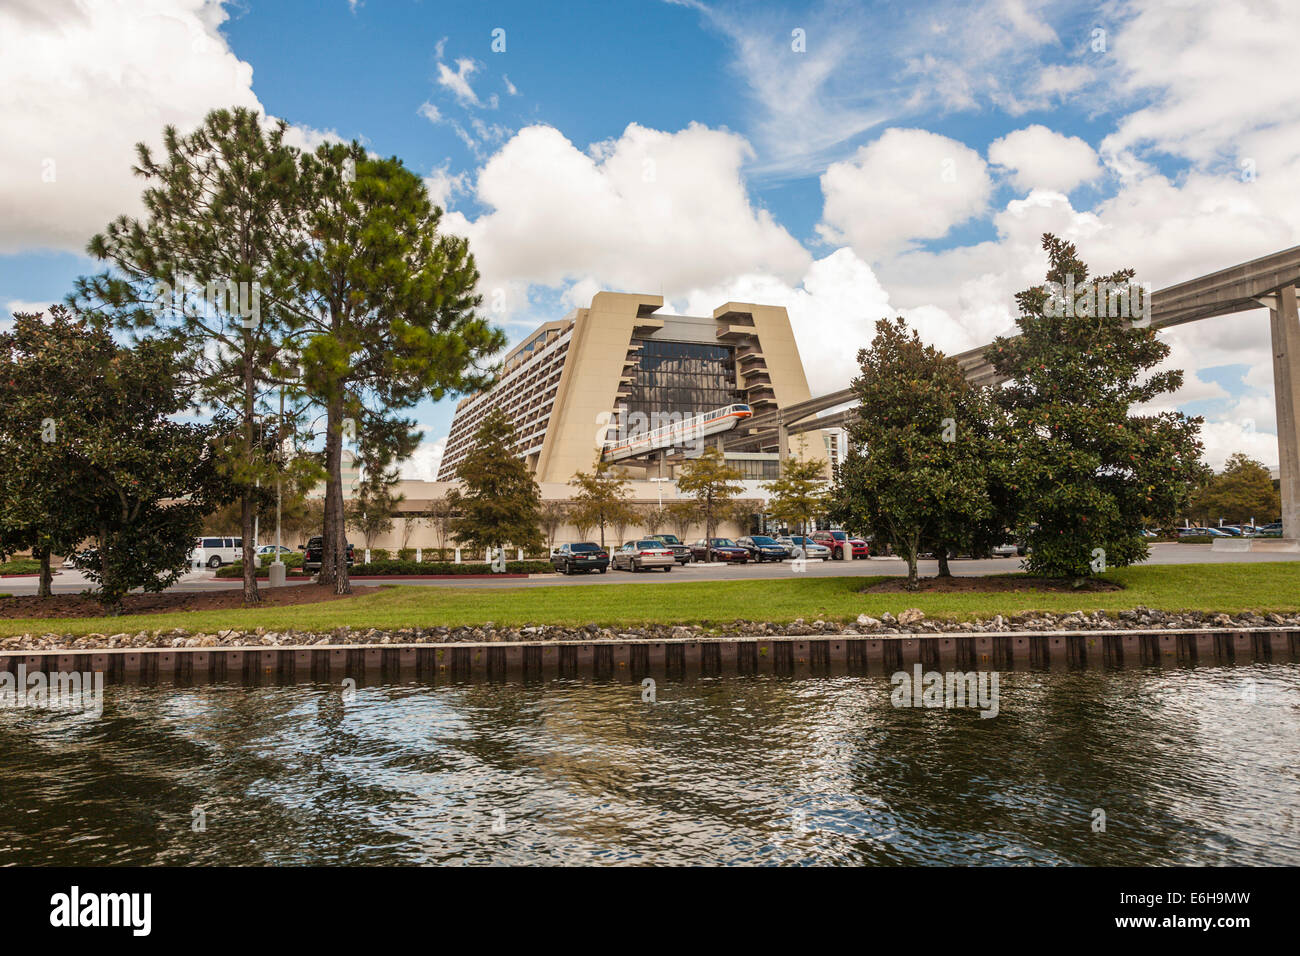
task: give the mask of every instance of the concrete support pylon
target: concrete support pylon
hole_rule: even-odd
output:
[[[1283,538],[1300,540],[1300,419],[1300,316],[1297,309],[1297,294],[1295,286],[1286,286],[1278,291],[1277,308],[1270,309],[1270,327],[1272,344],[1279,460]]]

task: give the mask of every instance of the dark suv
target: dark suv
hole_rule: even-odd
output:
[[[671,549],[677,563],[684,565],[693,561],[692,549],[680,541],[675,534],[654,534],[647,537],[661,542]]]
[[[321,568],[323,556],[323,536],[316,536],[309,539],[304,552],[304,559],[303,566],[305,572],[318,572]],[[351,543],[347,543],[347,564],[350,568],[354,563],[354,548]]]

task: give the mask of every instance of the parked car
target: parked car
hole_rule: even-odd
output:
[[[1177,529],[1178,538],[1197,537],[1209,536],[1209,530],[1204,528],[1192,526],[1186,527],[1181,527]]]
[[[321,568],[323,556],[323,536],[315,536],[308,540],[304,553],[303,569],[307,572],[318,572]],[[348,541],[346,560],[347,564],[350,568],[354,563],[354,545]]]
[[[810,536],[813,541],[829,549],[833,560],[842,560],[848,552],[854,558],[865,558],[869,556],[869,549],[867,543],[860,538],[850,536],[844,531],[816,531]]]
[[[571,574],[581,571],[585,573],[594,570],[604,573],[608,570],[610,563],[609,553],[594,542],[563,543],[551,553],[551,561],[556,570],[566,574]]]
[[[277,551],[277,546],[273,545],[264,545],[256,549],[256,554],[263,556],[274,557]],[[280,554],[290,554],[295,553],[293,549],[283,545],[278,548]]]
[[[768,536],[756,535],[737,538],[736,545],[745,549],[751,558],[757,562],[785,560],[789,555],[788,551],[774,539]]]
[[[191,552],[190,565],[203,565],[215,569],[227,564],[242,560],[242,538],[234,537],[203,537],[195,539],[195,549]]]
[[[1273,537],[1280,538],[1282,535],[1282,523],[1279,521],[1263,525],[1258,528],[1256,532],[1256,536],[1261,537]]]
[[[793,535],[779,538],[778,543],[788,546],[791,550],[793,558],[805,558],[811,560],[829,560],[831,556],[830,549],[815,542],[807,536]]]
[[[715,538],[707,539],[699,539],[691,545],[694,561],[717,561],[739,563],[743,564],[749,562],[749,552],[744,548],[739,546],[729,538]]]
[[[992,553],[994,557],[1017,557],[1020,553],[1020,547],[1016,542],[1012,541],[993,546]]]
[[[1244,536],[1245,532],[1243,528],[1232,525],[1222,525],[1215,529],[1234,537],[1240,537]]]
[[[674,534],[655,534],[647,536],[651,539],[660,541],[669,547],[673,552],[675,560],[680,564],[689,564],[693,559],[691,548],[683,542]]]
[[[616,569],[622,568],[633,572],[656,567],[662,568],[666,572],[670,572],[677,563],[672,551],[665,543],[652,538],[626,542],[621,548],[614,551],[612,557],[612,566]]]

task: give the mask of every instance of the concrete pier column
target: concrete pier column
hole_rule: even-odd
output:
[[[1278,291],[1276,309],[1270,309],[1270,325],[1273,357],[1279,460],[1283,538],[1300,539],[1300,389],[1300,317],[1297,310],[1296,287],[1287,285]]]

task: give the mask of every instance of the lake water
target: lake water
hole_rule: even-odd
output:
[[[358,688],[348,700],[338,685],[109,686],[101,719],[35,710],[0,711],[0,864],[724,863],[729,864],[1300,864],[1300,664],[1257,665],[1004,672],[1000,675],[998,715],[986,720],[975,710],[894,707],[888,677],[852,675],[797,679],[762,677],[658,683],[655,702],[644,702],[640,685],[614,682],[399,684]]]

